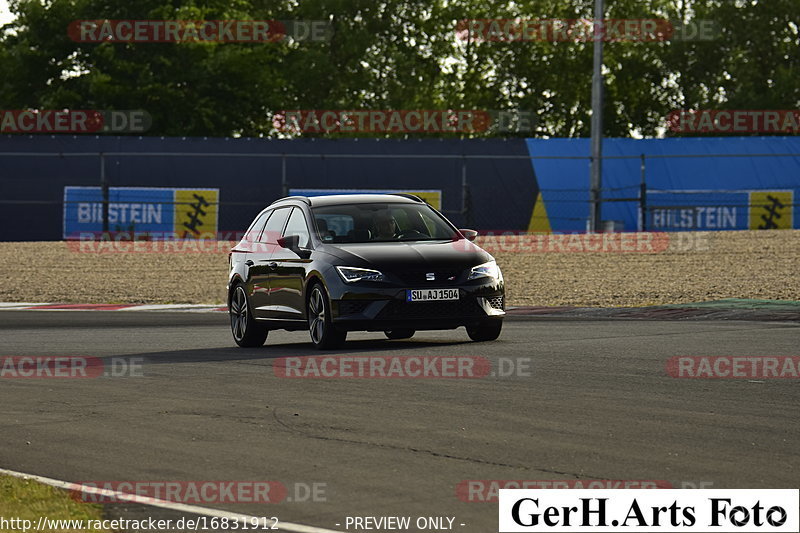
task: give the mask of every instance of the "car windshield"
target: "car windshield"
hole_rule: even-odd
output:
[[[343,243],[353,243],[407,241],[450,240],[455,239],[458,235],[450,225],[428,205],[422,204],[387,203],[357,203],[316,207],[312,209],[318,234],[322,242]]]

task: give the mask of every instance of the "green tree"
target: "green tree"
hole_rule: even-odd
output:
[[[302,0],[198,0],[187,2],[148,0],[129,4],[104,0],[16,0],[10,5],[17,18],[0,33],[0,96],[4,108],[145,109],[153,116],[152,135],[277,136],[271,116],[275,111],[297,109],[444,109],[527,110],[540,117],[535,135],[572,137],[589,135],[592,55],[592,42],[503,42],[466,39],[456,31],[458,22],[467,19],[591,19],[593,0]],[[607,0],[607,18],[664,19],[686,22],[711,19],[722,31],[713,41],[606,42],[604,131],[607,136],[664,135],[666,115],[673,109],[739,108],[744,109],[793,109],[800,105],[800,86],[796,82],[800,58],[796,0]],[[126,44],[122,43],[77,43],[68,37],[66,28],[73,19],[233,19],[326,20],[334,30],[328,42]],[[474,135],[510,135],[492,132]]]

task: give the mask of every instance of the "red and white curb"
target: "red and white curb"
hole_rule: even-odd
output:
[[[227,307],[218,305],[206,304],[95,304],[42,303],[12,302],[0,302],[0,311],[7,310],[28,310],[51,311],[161,311],[184,312],[227,312]]]

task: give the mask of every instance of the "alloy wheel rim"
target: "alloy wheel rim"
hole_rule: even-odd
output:
[[[310,317],[309,324],[309,329],[312,341],[316,344],[319,344],[323,338],[325,325],[325,305],[322,293],[316,286],[313,290],[309,300],[309,313]]]
[[[246,296],[242,287],[238,287],[235,292],[231,302],[230,313],[232,331],[235,339],[238,340],[242,340],[246,334],[247,322],[247,307]]]

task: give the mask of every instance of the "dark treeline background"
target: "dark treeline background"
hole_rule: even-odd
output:
[[[19,0],[10,2],[16,20],[3,27],[0,37],[0,106],[4,109],[145,109],[154,117],[149,135],[231,136],[274,136],[271,113],[285,109],[524,109],[539,116],[535,136],[579,137],[589,135],[592,42],[470,42],[455,38],[457,20],[480,18],[592,18],[592,0],[224,0],[189,1],[141,0],[130,2],[115,0]],[[685,21],[712,20],[722,32],[712,41],[616,42],[605,44],[606,89],[605,132],[606,136],[664,135],[665,117],[673,109],[796,109],[800,104],[800,0],[607,0],[606,18],[660,18]],[[67,36],[68,23],[80,19],[154,19],[211,20],[228,19],[329,20],[334,33],[328,42],[232,43],[76,43]]]

